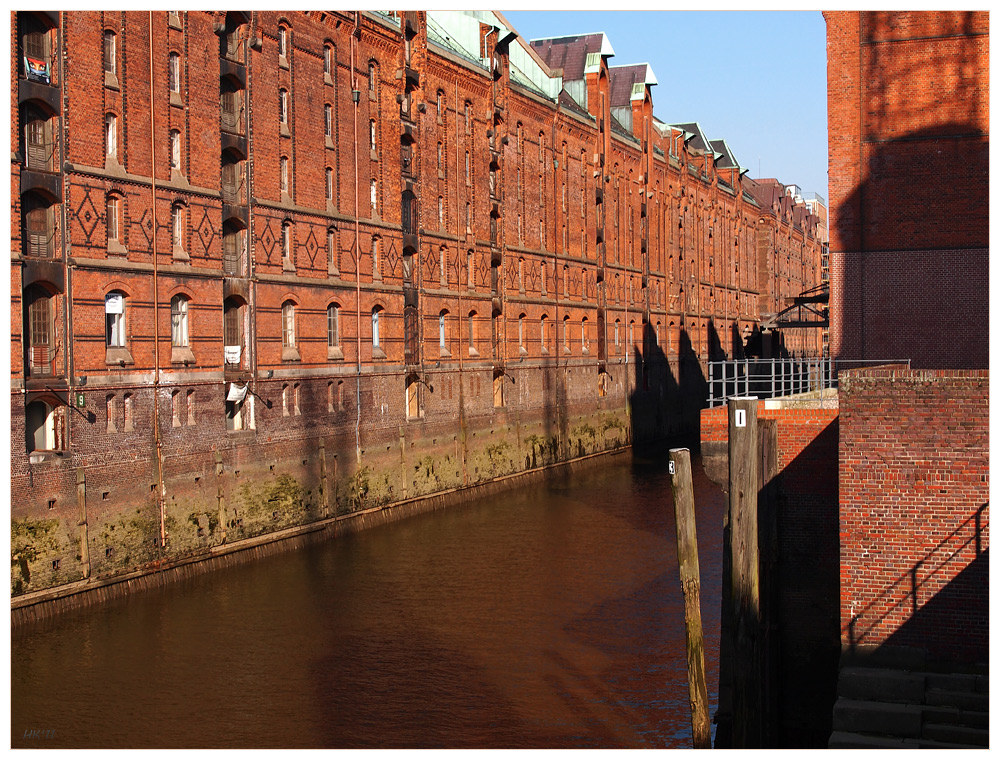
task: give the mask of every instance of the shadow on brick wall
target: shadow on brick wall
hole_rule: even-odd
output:
[[[844,632],[845,643],[850,653],[861,651],[878,657],[879,649],[899,647],[921,650],[930,660],[940,663],[970,664],[987,663],[989,658],[989,555],[987,531],[988,502],[977,508],[944,540],[912,565],[909,572],[900,576],[875,599],[851,617]],[[883,640],[878,630],[886,620],[899,614],[906,615],[905,621]],[[953,578],[936,592],[927,591],[940,577],[949,575]]]

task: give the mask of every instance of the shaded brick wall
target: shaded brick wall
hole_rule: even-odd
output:
[[[989,21],[987,12],[827,12],[830,165],[831,354],[840,358],[911,359],[916,368],[982,368],[988,365],[988,245]]]
[[[840,495],[841,635],[844,646],[897,644],[920,647],[941,658],[985,661],[988,649],[989,433],[988,371],[917,371],[896,369],[845,372],[840,379]]]

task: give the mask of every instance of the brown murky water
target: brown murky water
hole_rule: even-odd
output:
[[[672,503],[665,462],[642,462],[623,455],[587,472],[406,521],[200,577],[13,633],[11,658],[12,740],[13,747],[191,747],[482,748],[689,747],[691,734],[687,697],[683,609],[676,561]],[[725,496],[706,480],[697,460],[693,464],[702,573],[702,602],[710,699],[714,711],[719,628],[720,538]]]

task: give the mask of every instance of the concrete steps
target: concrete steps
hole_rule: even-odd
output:
[[[833,710],[833,730],[828,746],[832,748],[984,748],[989,746],[988,715],[989,706],[988,675],[971,673],[950,674],[855,665],[845,665],[841,670],[838,685],[838,698]]]

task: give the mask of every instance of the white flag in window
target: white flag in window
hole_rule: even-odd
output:
[[[237,345],[233,346],[224,346],[224,355],[225,363],[230,364],[240,364],[241,346]]]
[[[243,385],[242,387],[238,386],[234,383],[229,383],[229,390],[227,396],[227,401],[236,402],[242,402],[246,396],[248,385]]]

